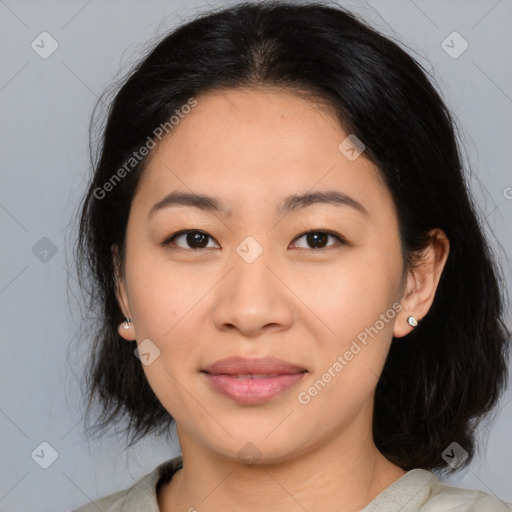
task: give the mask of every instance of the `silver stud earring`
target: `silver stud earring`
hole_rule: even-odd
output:
[[[130,324],[132,323],[132,319],[130,318],[126,318],[125,322],[123,324],[124,329],[128,329],[132,326]]]
[[[418,322],[415,317],[411,315],[407,319],[408,324],[412,326],[412,327],[416,327],[418,324]]]

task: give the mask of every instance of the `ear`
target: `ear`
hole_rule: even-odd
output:
[[[408,272],[406,286],[400,302],[402,309],[397,316],[394,327],[393,336],[402,337],[408,334],[414,328],[407,323],[408,316],[414,316],[418,322],[426,316],[433,302],[437,287],[449,253],[449,240],[441,229],[436,228],[429,232],[430,238],[429,245],[418,256],[412,269]]]
[[[111,248],[114,270],[116,286],[116,298],[119,306],[123,314],[126,318],[132,318],[129,306],[128,296],[126,288],[126,283],[122,274],[120,257],[118,247],[114,244]],[[127,328],[126,322],[121,322],[118,326],[118,332],[121,337],[128,341],[132,341],[136,339],[135,327],[132,321]]]

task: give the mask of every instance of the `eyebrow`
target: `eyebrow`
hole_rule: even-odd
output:
[[[336,206],[347,206],[352,208],[363,214],[368,216],[368,212],[359,202],[347,195],[338,191],[332,190],[325,191],[317,191],[309,193],[295,194],[287,197],[277,206],[277,213],[284,215],[292,211],[307,207],[313,204],[328,204]],[[198,208],[202,210],[222,213],[226,216],[232,216],[232,211],[224,205],[218,197],[195,193],[177,191],[173,191],[158,202],[154,204],[147,217],[153,216],[157,212],[164,209],[176,206],[189,206]]]

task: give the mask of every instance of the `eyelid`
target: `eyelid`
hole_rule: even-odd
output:
[[[318,249],[302,248],[298,248],[309,250],[315,252],[319,252],[327,250],[332,247],[336,247],[342,245],[348,245],[348,242],[338,233],[326,229],[322,229],[309,229],[299,234],[293,239],[292,243],[305,236],[311,233],[319,233],[329,235],[335,238],[339,243]],[[199,229],[185,229],[176,232],[163,240],[160,245],[167,248],[174,242],[172,241],[182,235],[185,235],[189,233],[200,233],[215,241],[219,245],[217,241],[208,233]],[[180,249],[194,251],[207,249],[206,248],[198,249],[188,248],[184,248],[177,246],[176,250]]]

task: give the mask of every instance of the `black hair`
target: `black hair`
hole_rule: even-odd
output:
[[[429,243],[429,230],[440,227],[451,242],[449,255],[430,311],[406,338],[394,338],[375,392],[373,434],[376,447],[391,461],[406,470],[416,468],[448,470],[441,453],[455,440],[469,453],[461,469],[473,459],[477,423],[495,407],[506,384],[510,340],[503,316],[505,298],[498,267],[486,238],[466,181],[454,120],[424,69],[397,44],[339,6],[315,3],[274,2],[248,2],[204,14],[170,32],[132,69],[109,106],[92,180],[80,208],[79,233],[76,254],[80,283],[90,291],[90,305],[99,315],[86,374],[88,415],[99,404],[100,412],[95,429],[103,429],[124,418],[133,443],[151,432],[167,432],[173,420],[150,388],[139,360],[133,354],[134,346],[120,338],[116,327],[124,318],[116,299],[112,245],[118,246],[123,262],[125,234],[131,202],[149,157],[138,160],[127,171],[126,162],[149,141],[157,142],[154,129],[165,124],[176,111],[205,92],[246,87],[277,87],[308,95],[331,106],[346,133],[354,134],[365,146],[365,156],[377,166],[381,178],[391,192],[396,207],[404,262],[413,266],[415,256]],[[123,179],[112,181],[113,176],[124,166]]]

